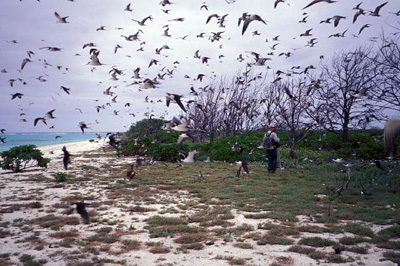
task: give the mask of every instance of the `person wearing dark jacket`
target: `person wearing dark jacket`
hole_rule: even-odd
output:
[[[264,135],[263,141],[263,145],[266,150],[268,161],[268,169],[269,173],[275,173],[277,166],[277,149],[279,145],[280,141],[276,133],[276,129],[275,126],[271,125],[268,132]]]

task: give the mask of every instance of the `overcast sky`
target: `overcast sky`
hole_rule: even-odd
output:
[[[266,58],[268,53],[274,52],[267,65],[272,69],[266,72],[268,66],[253,66],[255,73],[264,72],[272,81],[273,71],[280,70],[286,72],[293,66],[305,67],[312,64],[317,67],[320,62],[320,56],[324,55],[324,60],[329,60],[335,52],[343,51],[362,45],[379,45],[374,39],[383,33],[389,36],[400,32],[391,26],[400,27],[400,17],[393,14],[400,10],[400,0],[391,0],[380,11],[380,17],[362,16],[353,24],[354,8],[360,1],[340,0],[333,4],[320,3],[302,10],[312,0],[287,0],[274,8],[274,0],[238,0],[230,5],[224,0],[170,0],[173,4],[162,7],[157,0],[139,0],[131,1],[132,12],[124,11],[129,1],[110,0],[25,0],[0,0],[0,69],[5,71],[0,72],[0,128],[5,128],[9,132],[72,132],[79,131],[78,123],[82,121],[90,124],[90,131],[124,131],[134,122],[143,118],[145,112],[151,112],[156,116],[164,115],[168,119],[181,111],[173,103],[168,109],[165,104],[166,92],[181,94],[188,100],[191,85],[197,88],[222,77],[232,78],[238,71],[243,71],[248,63],[255,61],[248,51],[254,51]],[[139,85],[126,86],[133,82],[133,72],[137,67],[141,68],[140,75],[144,78],[151,78],[174,69],[173,75],[165,77],[156,88],[139,91]],[[243,36],[237,20],[244,12],[261,15],[267,25],[257,21],[251,23]],[[83,44],[94,42],[100,52],[99,59],[104,65],[94,67],[88,64],[90,47],[82,49]],[[47,126],[39,122],[35,128],[32,121],[37,117],[42,117],[51,109],[57,109],[54,113],[56,119],[48,120]],[[206,24],[208,16],[215,13],[221,16],[227,14],[225,28],[219,27],[215,18]],[[336,15],[344,16],[337,27],[332,24],[319,24],[323,20]],[[371,10],[385,1],[364,0],[360,8]],[[126,41],[121,35],[129,36],[140,30],[144,32],[139,34],[140,41]],[[124,73],[113,81],[109,72],[114,65]],[[208,64],[202,64],[201,60],[194,58],[195,50],[200,50],[199,55],[211,58]],[[213,32],[223,31],[221,40],[212,42],[208,37]],[[111,102],[112,96],[102,94],[110,85],[117,98],[115,103]],[[54,12],[58,12],[62,17],[69,16],[66,24],[57,23]],[[28,57],[27,50],[33,51],[30,61],[21,72],[21,62]],[[131,19],[141,20],[150,15],[154,18],[146,22],[142,27]],[[332,34],[346,31],[345,38],[327,38]],[[312,28],[312,37],[299,37],[300,33]],[[317,44],[312,48],[306,45],[311,38],[317,38]],[[11,95],[18,92],[24,94],[23,98],[11,100]],[[60,47],[62,52],[49,51],[41,47]],[[168,44],[170,50],[163,49],[158,56],[154,50]],[[200,72],[206,75],[203,82],[194,80]],[[94,106],[111,104],[97,113]],[[70,96],[61,90],[60,86],[70,87]],[[159,64],[148,67],[151,58],[158,60]],[[170,37],[161,36],[168,24]],[[291,57],[277,56],[282,52],[291,52]],[[360,28],[367,23],[371,25],[358,35]],[[114,49],[117,44],[123,47],[114,54]],[[237,60],[240,53],[245,59],[242,63]],[[170,20],[184,17],[184,22]],[[196,38],[203,31],[206,38]],[[14,86],[10,86],[9,79],[15,79]],[[204,2],[209,9],[200,9]],[[95,30],[104,25],[106,30]],[[274,51],[270,47],[278,43]],[[257,30],[261,35],[252,35]],[[279,35],[278,42],[272,39]],[[125,107],[125,103],[131,103],[130,107]],[[161,10],[170,9],[168,14]],[[144,102],[147,95],[150,102]],[[305,18],[306,23],[298,23]],[[25,85],[17,79],[23,79]],[[28,122],[19,122],[24,118]]]

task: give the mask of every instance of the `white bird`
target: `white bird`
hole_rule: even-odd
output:
[[[62,17],[56,12],[54,12],[54,14],[58,20],[55,22],[64,24],[66,23],[70,23],[65,20],[69,17],[68,16],[64,17]]]

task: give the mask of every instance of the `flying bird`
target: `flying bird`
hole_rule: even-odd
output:
[[[28,62],[32,62],[29,58],[25,58],[22,62],[21,66],[21,70],[23,70],[25,66]]]
[[[70,94],[70,88],[64,87],[66,86],[61,86],[60,89],[61,89],[68,94]]]
[[[173,94],[167,93],[166,97],[166,101],[167,107],[169,107],[171,100],[178,104],[179,107],[185,112],[186,112],[186,110],[183,104],[182,103],[181,99],[182,95]]]
[[[63,17],[62,17],[56,12],[54,12],[55,17],[56,15],[57,21],[55,22],[63,24],[68,23],[70,23],[66,20],[68,17],[69,16]]]
[[[250,14],[244,13],[243,12],[242,17],[240,17],[238,21],[238,25],[239,27],[242,21],[243,21],[242,35],[244,34],[249,25],[252,21],[259,21],[265,24],[267,23],[258,15],[256,14]]]
[[[374,11],[372,13],[370,10],[371,14],[369,15],[374,16],[378,16],[376,17],[380,16],[379,13],[382,7],[383,7],[389,2],[385,2],[376,7]]]
[[[42,121],[46,126],[47,124],[46,119],[43,117],[39,117],[35,119],[34,122],[34,126],[36,126],[39,121]]]
[[[53,117],[53,112],[57,109],[52,109],[54,110],[49,111],[46,113],[46,117],[50,119],[55,119],[54,115]]]
[[[73,214],[72,213],[75,209],[77,213],[81,216],[85,223],[89,223],[90,222],[89,215],[85,208],[85,207],[89,205],[83,202],[74,202],[76,203],[71,203],[69,209],[64,213],[67,215]],[[75,208],[71,206],[75,205]]]
[[[324,2],[327,3],[334,3],[337,1],[329,0],[314,0],[311,2],[303,8],[303,10],[308,8],[318,3]]]
[[[80,128],[83,133],[85,133],[84,130],[84,129],[88,129],[88,128],[85,122],[80,122],[79,125]]]
[[[25,94],[19,93],[14,93],[16,94],[11,94],[12,96],[12,100],[16,98],[22,99],[22,96]]]

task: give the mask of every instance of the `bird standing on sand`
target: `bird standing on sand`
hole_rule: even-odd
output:
[[[126,176],[129,180],[131,180],[135,177],[136,173],[134,170],[134,164],[131,164],[130,169],[127,171]]]
[[[71,162],[71,156],[72,156],[67,150],[65,146],[63,146],[62,150],[64,154],[63,159],[63,161],[64,169],[67,170],[69,162],[70,164]]]

